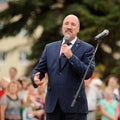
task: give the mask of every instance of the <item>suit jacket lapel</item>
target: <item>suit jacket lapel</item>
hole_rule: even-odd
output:
[[[71,49],[74,54],[76,51],[80,46],[81,41],[80,41],[78,38],[74,44]]]
[[[58,47],[58,51],[60,52],[56,52],[60,54],[58,56],[59,60],[58,58],[59,66],[59,71],[62,71],[67,61],[66,57],[64,55],[60,55],[61,45],[62,45],[62,41],[61,41]]]
[[[58,58],[59,58],[60,54],[61,47],[62,41],[58,41],[58,43],[56,47],[55,51],[52,52],[55,52]],[[59,60],[60,59],[58,59],[58,60]]]
[[[60,61],[59,60],[60,56],[60,52],[61,48],[62,40],[60,42],[59,40],[55,50],[56,55],[57,59],[57,63],[59,70],[60,68]],[[53,50],[53,52],[54,52],[54,51]]]

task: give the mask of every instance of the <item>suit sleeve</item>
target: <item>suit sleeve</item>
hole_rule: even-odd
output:
[[[71,58],[70,57],[69,62],[73,69],[78,75],[83,77],[83,75],[84,75],[89,63],[90,63],[90,61],[92,57],[94,51],[94,47],[89,47],[84,53],[82,59],[80,59],[75,55],[73,54]],[[95,62],[95,60],[93,60],[91,64],[85,79],[86,79],[90,78],[94,70]]]
[[[45,48],[39,61],[39,62],[33,70],[32,73],[31,78],[31,82],[32,80],[33,85],[35,88],[38,87],[34,82],[34,75],[38,72],[40,72],[40,81],[43,77],[44,79],[45,74],[47,71],[47,63],[46,50],[46,46]]]

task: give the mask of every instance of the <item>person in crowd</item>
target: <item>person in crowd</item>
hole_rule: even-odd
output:
[[[27,89],[24,95],[23,100],[23,105],[24,107],[23,114],[22,118],[23,116],[23,120],[36,120],[35,116],[33,119],[33,114],[32,116],[30,110],[31,112],[34,108],[34,104],[33,101],[35,101],[37,94],[35,94],[35,90],[32,84],[33,83],[29,83],[27,86]]]
[[[88,109],[87,120],[96,120],[96,115],[98,107],[99,100],[101,99],[101,95],[97,87],[92,84],[91,83],[90,79],[88,80],[83,81],[85,82],[85,89],[87,97],[88,105]]]
[[[1,120],[21,120],[20,110],[21,104],[21,102],[18,96],[19,88],[18,82],[15,80],[14,80],[10,82],[8,86],[8,91],[2,98],[0,102],[1,108],[0,114],[1,116]]]
[[[24,76],[18,79],[20,89],[18,95],[18,96],[22,103],[21,108],[21,116],[23,116],[24,106],[25,108],[23,101],[25,94],[27,90],[27,86],[29,83],[29,79],[26,77]]]
[[[33,99],[32,103],[34,107],[34,109],[33,109],[30,111],[29,111],[31,115],[32,118],[35,117],[38,119],[36,120],[45,120],[45,96],[46,92],[45,94],[46,87],[46,83],[45,83],[40,86],[38,86],[38,94],[35,99]]]
[[[89,78],[91,82],[95,80],[93,79],[100,79],[102,75],[102,72],[97,70],[95,70],[90,78]]]
[[[7,88],[10,81],[7,77],[3,77],[0,81],[0,100],[1,102],[1,98],[5,95],[3,94],[7,93]],[[1,103],[0,105],[0,112],[1,110]],[[1,120],[1,114],[0,116],[0,120]]]
[[[114,95],[115,93],[118,97],[117,101],[118,99],[118,120],[120,120],[120,88],[119,83],[117,88],[119,89],[114,90]]]
[[[84,82],[82,85],[81,90],[79,94],[80,98],[73,107],[71,104],[77,91],[89,63],[94,51],[94,47],[91,45],[79,39],[77,35],[80,29],[80,22],[77,16],[70,14],[65,17],[62,24],[62,32],[64,37],[63,40],[57,41],[46,45],[42,55],[39,62],[35,68],[34,69],[31,77],[34,87],[37,87],[45,82],[42,79],[47,71],[48,75],[48,82],[46,98],[46,119],[49,120],[86,120],[87,118],[88,107],[87,104],[87,100],[84,87]],[[85,79],[89,79],[89,78],[92,74],[94,70],[95,63],[93,59]]]
[[[104,92],[105,94],[104,93],[105,97],[105,98],[100,100],[100,105],[99,103],[100,107],[100,110],[102,114],[101,120],[117,120],[118,118],[118,109],[117,105],[118,107],[118,102],[117,101],[113,99],[113,89],[109,87],[106,87]]]
[[[21,85],[21,89],[19,93],[19,97],[22,101],[24,97],[25,92],[26,94],[28,83],[29,85],[29,79],[26,77],[22,77],[22,78],[17,81],[19,81]]]
[[[15,67],[11,67],[9,70],[9,75],[11,82],[13,80],[17,80],[16,76],[17,78],[17,69]]]
[[[96,86],[94,87],[98,87],[97,88],[101,94],[101,98],[102,97],[102,93],[104,88],[104,85],[101,79],[97,78],[95,78],[95,79],[91,81],[91,85]]]
[[[10,81],[9,78],[5,77],[3,77],[0,81],[0,99],[1,99],[3,95],[7,92],[7,88]]]
[[[113,94],[114,100],[115,98],[118,102],[120,98],[119,90],[118,79],[118,77],[114,75],[108,75],[108,77],[106,79],[106,86],[111,88],[112,90],[113,88]]]
[[[119,101],[120,101],[120,86],[118,82],[117,83],[116,88],[114,90],[114,95],[116,100]]]
[[[120,100],[118,103],[118,120],[120,120]]]

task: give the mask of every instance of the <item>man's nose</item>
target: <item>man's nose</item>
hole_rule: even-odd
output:
[[[67,28],[71,28],[71,24],[68,24]]]

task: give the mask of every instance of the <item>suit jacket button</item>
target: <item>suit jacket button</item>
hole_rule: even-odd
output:
[[[60,75],[63,73],[59,72],[59,76]]]

